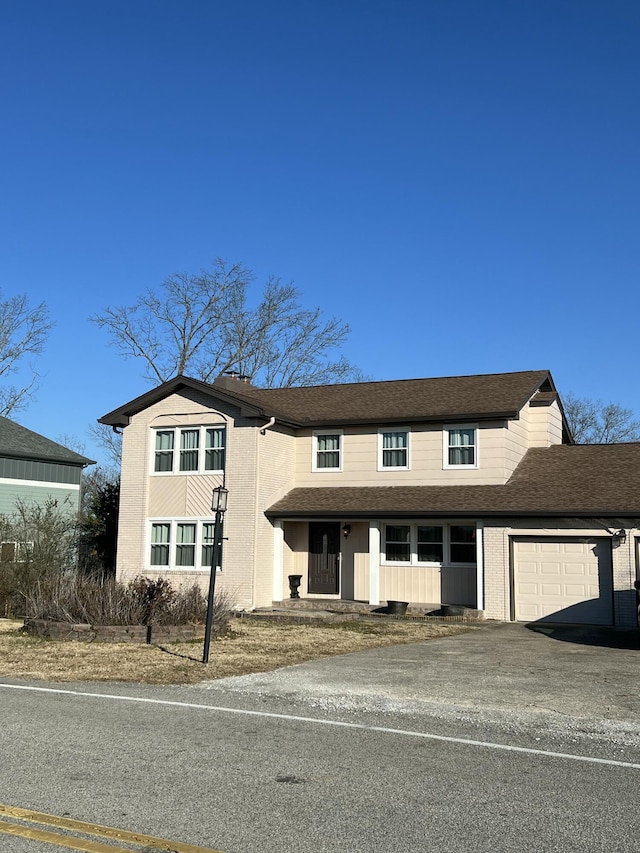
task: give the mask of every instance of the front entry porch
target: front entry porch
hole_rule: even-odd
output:
[[[299,594],[302,600],[314,601],[321,599],[358,603],[371,607],[386,605],[388,600],[403,601],[420,607],[421,611],[438,609],[443,605],[458,605],[479,611],[483,610],[482,526],[478,524],[466,524],[470,542],[464,546],[467,562],[434,561],[394,560],[394,555],[387,555],[388,539],[403,526],[394,521],[388,524],[383,520],[279,520],[274,521],[274,547],[273,602],[286,602],[290,595],[288,575],[300,575]],[[435,531],[443,540],[435,545],[436,553],[461,553],[448,548],[452,537],[444,523],[431,524],[427,519],[412,523],[411,529]]]

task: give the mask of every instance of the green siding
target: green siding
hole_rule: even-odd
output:
[[[60,509],[68,508],[71,513],[78,510],[80,490],[61,487],[42,486],[35,483],[16,484],[0,482],[0,515],[12,515],[15,511],[17,502],[22,500],[25,504],[42,503],[49,499],[57,500]]]
[[[61,463],[4,457],[0,457],[0,479],[14,479],[30,481],[37,481],[50,483],[71,484],[79,485],[82,477],[82,466],[70,465]]]

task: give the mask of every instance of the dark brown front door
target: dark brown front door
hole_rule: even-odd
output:
[[[339,576],[338,572],[339,556],[339,522],[309,522],[308,591],[315,594],[337,594],[339,590]]]

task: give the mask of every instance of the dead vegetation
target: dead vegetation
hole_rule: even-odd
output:
[[[228,634],[212,642],[209,665],[201,664],[202,641],[174,643],[161,646],[49,640],[21,633],[22,621],[0,619],[0,678],[59,681],[113,681],[158,684],[192,684],[211,679],[267,671],[324,657],[350,653],[376,647],[425,641],[470,630],[469,626],[383,619],[291,624],[246,618],[233,620]]]

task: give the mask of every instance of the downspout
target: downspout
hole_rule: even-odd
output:
[[[485,608],[484,594],[485,580],[484,551],[484,521],[477,521],[476,528],[476,559],[477,563],[476,570],[476,609],[483,612]]]
[[[261,435],[265,435],[267,430],[274,426],[276,419],[275,417],[270,417],[269,421],[264,425],[260,429],[260,433]]]
[[[257,544],[259,535],[259,499],[260,483],[259,478],[261,471],[261,453],[259,441],[256,435],[255,450],[255,476],[254,481],[255,493],[253,518],[254,516],[254,543]],[[256,562],[254,553],[251,589],[251,611],[255,610],[256,604]],[[276,418],[271,416],[267,423],[259,428],[260,435],[264,436],[268,430],[275,424]],[[273,590],[273,569],[272,573],[271,586]]]

